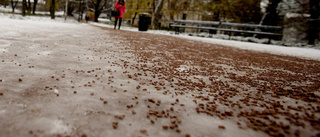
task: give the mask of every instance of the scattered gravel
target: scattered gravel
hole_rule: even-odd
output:
[[[0,43],[7,46],[0,46],[0,55],[2,62],[0,62],[0,130],[1,136],[97,136],[222,136],[260,137],[269,136],[295,136],[308,137],[320,135],[320,110],[319,106],[320,78],[320,62],[318,61],[245,50],[202,42],[168,36],[109,29],[82,24],[55,25],[43,23],[33,27],[34,22],[25,22],[24,25],[15,24],[16,20],[11,20],[12,24],[6,24],[0,34]],[[5,33],[14,30],[10,35]]]

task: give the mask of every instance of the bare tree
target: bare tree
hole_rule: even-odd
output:
[[[136,19],[140,12],[141,13],[151,13],[153,12],[152,8],[153,10],[153,1],[155,0],[127,0],[126,3],[126,9],[127,7],[125,15],[128,17],[132,17],[132,25],[134,24]]]
[[[9,5],[9,0],[0,0],[0,4],[3,4],[4,6],[4,8],[7,8],[5,7]]]
[[[12,13],[16,12],[15,11],[16,5],[17,7],[18,0],[14,1],[15,0],[11,0]]]
[[[269,2],[266,8],[266,13],[265,13],[266,15],[262,18],[265,18],[261,21],[262,23],[262,25],[277,25],[278,21],[277,23],[278,17],[277,8],[279,4],[282,0],[269,0]]]
[[[311,18],[308,23],[309,23],[308,36],[308,44],[313,45],[315,44],[315,40],[318,39],[319,39],[319,30],[318,32],[319,24],[318,26],[319,20],[319,0],[310,0],[309,3],[309,12],[311,16]]]
[[[136,10],[134,14],[134,17],[132,19],[132,26],[134,24],[136,17],[138,13],[138,11],[140,7],[140,0],[137,1]]]
[[[23,0],[22,3],[22,16],[26,16],[26,0]]]
[[[154,11],[154,14],[152,18],[152,28],[154,29],[158,29],[159,27],[160,22],[159,22],[161,18],[161,11],[163,7],[164,3],[164,0],[159,0],[156,7]]]
[[[180,6],[187,0],[168,0],[168,8],[169,16],[170,20],[174,20],[174,16],[178,14],[182,11],[183,11],[183,6]]]
[[[101,0],[91,0],[92,5],[93,3],[94,9],[94,22],[98,22],[98,18],[102,12],[105,8],[108,2],[108,0],[103,0],[105,1]]]
[[[55,19],[55,0],[51,0],[50,11],[51,19]]]
[[[36,8],[38,1],[39,0],[34,0],[33,7],[32,14],[35,14]]]
[[[31,13],[31,1],[29,0],[26,2],[26,9],[28,12],[28,14]]]

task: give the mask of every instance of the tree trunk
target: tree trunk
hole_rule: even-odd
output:
[[[171,21],[175,20],[175,17],[174,19],[176,12],[177,14],[177,9],[176,11],[177,7],[177,0],[168,0],[169,8],[169,16]]]
[[[26,5],[26,8],[28,12],[29,15],[31,11],[31,1],[29,0],[28,1]]]
[[[160,22],[159,21],[161,18],[161,11],[163,7],[164,3],[164,0],[159,0],[155,9],[154,14],[152,18],[152,28],[154,29],[158,29],[159,27]]]
[[[138,13],[138,12],[135,12],[134,17],[132,19],[132,25],[134,25],[135,20]],[[137,10],[138,11],[140,6],[140,0],[138,0],[137,5],[136,11]]]
[[[55,0],[51,0],[50,12],[51,18],[51,19],[55,19]]]
[[[16,6],[18,2],[19,1],[15,1],[15,2],[12,0],[11,1],[12,13],[16,12],[15,11]]]
[[[98,17],[100,16],[101,12],[97,11],[95,11],[94,16],[94,22],[98,22]]]
[[[100,15],[98,9],[99,11],[100,0],[98,0],[96,5],[95,6],[94,18],[94,22],[98,22],[98,16]]]
[[[283,0],[269,0],[269,3],[266,9],[266,14],[267,14],[264,19],[263,21],[262,19],[262,25],[271,25],[275,26],[278,25],[278,15],[277,10],[278,4]]]
[[[153,7],[153,11],[155,11],[155,6],[156,8],[155,2],[156,4],[157,0],[153,0],[153,1],[152,5],[153,3],[152,9]]]
[[[135,11],[134,17],[132,19],[132,25],[134,25],[135,20],[138,13],[136,12]]]
[[[79,8],[78,10],[79,12],[78,21],[79,23],[82,18],[82,0],[80,0]]]
[[[65,15],[65,21],[68,15],[68,0],[66,0]]]
[[[22,16],[26,16],[26,0],[23,0],[22,3]]]
[[[99,8],[102,1],[103,0],[97,0],[97,3],[95,3],[92,1],[95,7],[93,8],[95,8],[94,17],[94,22],[98,22],[98,17],[100,16],[102,9]]]
[[[35,14],[36,8],[38,1],[39,0],[34,0],[33,7],[32,14]]]
[[[319,32],[318,27],[319,27],[318,23],[319,17],[319,0],[310,0],[309,3],[309,11],[311,15],[311,19],[307,22],[309,23],[308,25],[309,27],[307,37],[308,35],[308,43],[309,45],[313,45],[315,44],[315,40],[318,39],[319,39]]]

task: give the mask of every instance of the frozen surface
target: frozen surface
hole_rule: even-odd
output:
[[[302,136],[314,136],[319,134],[318,124],[312,122],[319,119],[319,50],[304,48],[295,48],[231,41],[183,36],[176,36],[164,31],[135,32],[136,28],[123,27],[124,30],[113,30],[111,26],[92,23],[86,24],[70,20],[29,17],[0,13],[0,136],[12,137],[23,136],[93,136],[97,137],[112,136],[185,136],[189,134],[193,136],[246,137],[261,137],[284,134],[289,136],[295,134]],[[270,113],[267,117],[261,118],[259,112]],[[292,93],[299,93],[300,98]]]

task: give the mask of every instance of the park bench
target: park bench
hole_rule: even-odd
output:
[[[170,25],[170,27],[174,27],[175,29],[175,34],[179,34],[180,32],[184,31],[185,28],[192,29],[209,30],[209,33],[211,37],[214,32],[218,31],[221,33],[223,32],[228,35],[229,35],[229,39],[231,35],[239,35],[244,36],[248,35],[261,37],[265,37],[269,38],[269,44],[271,39],[282,39],[282,32],[283,28],[278,26],[271,26],[252,24],[232,23],[221,22],[209,21],[203,21],[183,20],[175,20],[173,24]]]

